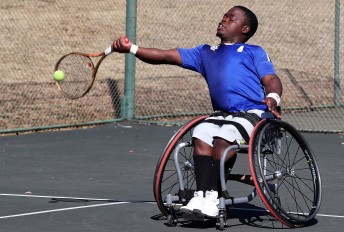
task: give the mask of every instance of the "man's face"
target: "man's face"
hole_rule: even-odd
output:
[[[234,7],[229,10],[223,17],[221,21],[218,26],[216,35],[220,38],[222,42],[236,43],[243,42],[245,37],[243,34],[248,32],[249,28],[246,24],[246,18],[245,14],[241,9],[237,8]]]

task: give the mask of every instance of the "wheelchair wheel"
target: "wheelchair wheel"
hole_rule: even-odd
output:
[[[166,146],[157,164],[154,177],[153,186],[154,196],[158,206],[162,214],[168,215],[168,210],[165,204],[167,194],[178,195],[179,191],[179,183],[174,161],[173,155],[176,147],[179,143],[184,142],[192,142],[192,132],[193,128],[206,118],[209,116],[202,116],[188,122],[176,132]],[[186,191],[190,197],[186,197],[191,199],[193,193],[196,189],[196,185],[193,167],[193,146],[182,148],[179,152],[179,162],[181,166],[181,169],[184,180],[184,187]],[[175,209],[178,205],[174,205]]]
[[[274,217],[284,224],[290,227],[306,226],[316,215],[320,207],[322,193],[319,169],[313,153],[310,147],[304,138],[294,127],[287,123],[276,119],[266,119],[259,122],[252,133],[249,145],[249,160],[252,176],[259,195],[269,211]]]

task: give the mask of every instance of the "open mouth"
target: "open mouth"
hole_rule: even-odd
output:
[[[220,23],[218,26],[217,30],[221,30],[222,29],[226,27],[224,25]]]

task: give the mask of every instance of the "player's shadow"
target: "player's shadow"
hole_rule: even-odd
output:
[[[259,207],[252,205],[245,203],[247,204],[242,204],[237,207],[228,209],[228,218],[227,222],[231,227],[235,226],[246,225],[250,226],[255,227],[270,229],[284,229],[288,228],[280,222],[274,217],[264,208]],[[232,221],[237,221],[233,219],[237,219],[240,223],[234,224],[230,223],[232,219]]]
[[[270,229],[289,229],[291,228],[283,224],[279,221],[266,210],[266,209],[246,204],[248,207],[237,208],[230,210],[230,218],[237,218],[241,224],[242,224],[254,227]],[[315,225],[318,222],[315,218],[305,225],[302,225],[302,227],[306,227]],[[243,206],[245,205],[244,203]]]
[[[291,229],[283,224],[274,217],[264,208],[259,207],[248,203],[245,203],[238,205],[234,208],[228,207],[227,210],[227,227],[234,227],[241,226],[245,225],[253,227],[269,229]],[[216,219],[208,220],[200,222],[198,221],[186,221],[181,218],[178,218],[178,225],[176,226],[191,228],[204,228],[202,229],[210,228],[214,228],[216,225]],[[163,215],[157,215],[152,217],[153,220],[166,220],[166,217]],[[318,220],[314,219],[306,225],[303,225],[303,227],[311,226],[317,224]]]
[[[119,86],[119,81],[108,78],[107,80],[107,84],[110,97],[111,95],[111,100],[112,104],[114,117],[119,118],[121,115],[121,94]]]

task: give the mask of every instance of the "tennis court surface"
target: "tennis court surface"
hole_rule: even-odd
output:
[[[172,228],[165,226],[165,217],[161,215],[154,201],[152,184],[156,164],[164,147],[178,127],[174,126],[145,125],[125,122],[108,124],[92,128],[5,136],[0,136],[0,231],[13,232],[34,231],[67,232],[148,231],[152,232],[163,231],[215,231],[214,222],[193,223],[183,222]],[[344,162],[344,136],[339,134],[313,134],[304,134],[316,154],[321,173],[323,188],[323,196],[322,205],[314,224],[308,227],[296,229],[296,231],[341,231],[344,223],[344,184],[343,172]],[[232,208],[228,221],[229,227],[224,231],[265,231],[272,228],[280,229],[281,225],[267,214],[261,206],[258,196],[253,202]]]

